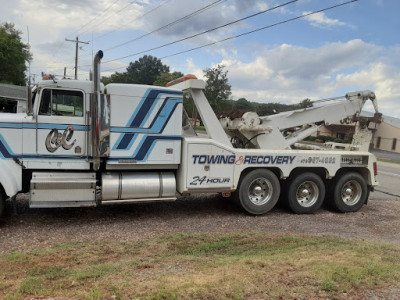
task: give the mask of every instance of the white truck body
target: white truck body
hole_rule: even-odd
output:
[[[59,207],[86,206],[153,201],[174,201],[177,193],[232,193],[242,207],[251,214],[260,214],[269,211],[276,203],[281,194],[287,198],[293,211],[297,213],[313,213],[320,207],[326,195],[332,195],[335,206],[341,211],[356,211],[367,202],[369,191],[378,184],[375,157],[368,152],[347,151],[292,150],[290,146],[294,141],[282,137],[280,125],[274,127],[274,119],[281,121],[283,117],[293,121],[290,116],[295,116],[294,127],[301,124],[301,114],[311,116],[318,108],[259,119],[255,115],[237,120],[217,119],[203,93],[205,82],[195,79],[182,80],[168,88],[129,84],[118,84],[100,85],[98,73],[95,81],[59,80],[47,80],[39,82],[34,93],[33,105],[26,113],[0,114],[0,215],[6,198],[14,198],[18,192],[30,192],[30,207]],[[183,91],[190,91],[207,131],[207,136],[188,135],[182,129]],[[362,105],[368,97],[358,94],[357,102],[346,103],[339,111],[331,110],[329,121],[338,113],[337,117],[344,118],[361,111]],[[234,148],[224,129],[229,133],[245,136],[253,145],[252,149]],[[99,62],[103,54],[99,53],[94,60]],[[281,185],[287,187],[288,194],[282,189]]]

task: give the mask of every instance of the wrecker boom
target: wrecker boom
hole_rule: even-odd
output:
[[[378,108],[375,93],[370,90],[347,93],[344,97],[334,98],[332,102],[328,104],[279,113],[274,115],[266,116],[259,116],[254,112],[246,112],[241,117],[232,118],[225,116],[219,119],[222,126],[227,134],[236,139],[247,142],[242,143],[254,148],[265,149],[290,149],[293,144],[301,140],[315,132],[321,125],[328,125],[344,119],[352,120],[359,116],[364,105],[367,100],[371,100],[375,110],[378,114]],[[369,146],[370,134],[367,138],[355,138],[358,149],[368,143]],[[356,133],[366,135],[365,131],[369,131],[365,127],[358,122],[356,126],[362,126],[356,129]],[[291,129],[291,133],[287,135],[284,134],[286,129]]]

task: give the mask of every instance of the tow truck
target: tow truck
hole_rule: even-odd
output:
[[[15,201],[17,193],[29,193],[30,208],[89,207],[131,203],[173,201],[182,194],[217,193],[233,198],[247,213],[255,215],[264,214],[271,210],[279,200],[285,201],[295,214],[315,213],[328,200],[339,212],[356,212],[367,202],[370,192],[378,185],[376,157],[360,146],[369,142],[368,126],[358,122],[354,151],[329,151],[293,149],[293,145],[316,130],[319,126],[348,118],[358,117],[365,102],[370,99],[378,112],[375,94],[369,91],[347,93],[339,102],[261,117],[251,111],[239,116],[226,115],[217,118],[204,94],[205,82],[190,74],[172,82],[165,87],[112,83],[105,86],[100,82],[100,63],[104,53],[99,50],[94,59],[94,81],[59,79],[42,80],[34,87],[25,112],[0,114],[0,215],[4,210],[6,198]],[[183,92],[190,93],[208,134],[198,135],[193,129],[183,108]],[[287,128],[296,128],[290,135],[285,134]]]

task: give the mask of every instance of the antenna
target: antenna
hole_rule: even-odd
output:
[[[31,68],[30,59],[28,62],[28,115],[33,115],[33,105],[32,98],[31,81]],[[28,46],[30,51],[30,42],[29,27],[27,25],[28,42]]]
[[[30,59],[28,62],[28,85],[30,88],[31,82],[31,68]],[[28,43],[29,51],[30,49],[30,41],[29,26],[27,26]]]

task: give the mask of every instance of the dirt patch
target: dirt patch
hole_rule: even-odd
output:
[[[203,195],[188,197],[183,197],[172,203],[156,203],[88,208],[56,209],[29,209],[27,196],[23,195],[17,198],[18,214],[14,217],[11,213],[11,204],[7,203],[8,214],[0,221],[0,252],[29,249],[73,241],[101,241],[105,240],[122,241],[135,241],[169,233],[198,233],[217,232],[226,233],[263,231],[269,234],[294,234],[335,236],[351,239],[364,239],[400,245],[400,201],[392,201],[372,200],[357,213],[342,214],[323,209],[312,215],[296,215],[283,208],[276,208],[262,216],[249,216],[227,199],[214,195]]]

